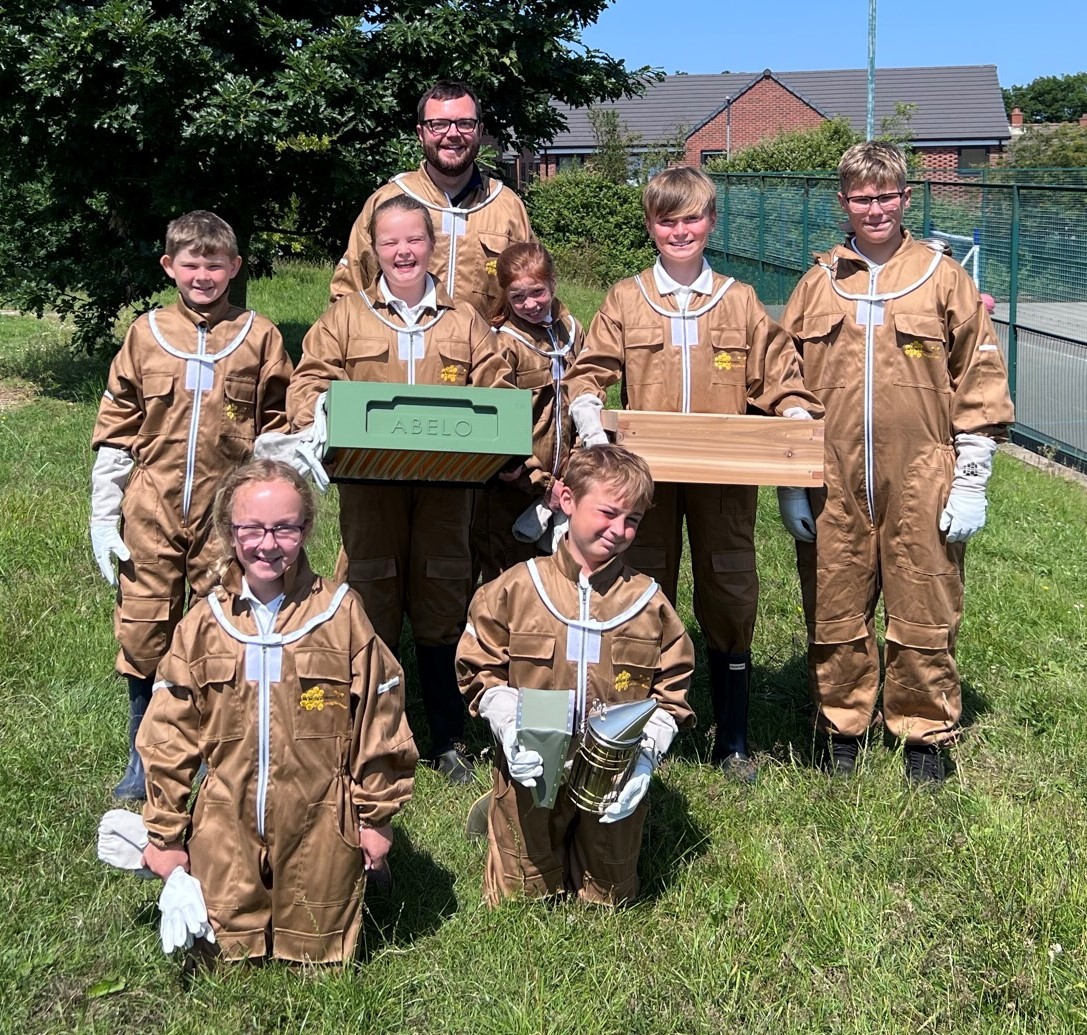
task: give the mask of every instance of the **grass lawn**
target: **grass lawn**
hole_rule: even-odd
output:
[[[969,546],[967,608],[958,651],[965,682],[966,726],[951,780],[935,794],[906,789],[900,757],[874,733],[854,780],[835,783],[811,767],[810,710],[804,685],[804,633],[790,541],[778,522],[773,494],[764,490],[758,528],[761,595],[751,725],[761,771],[755,787],[735,787],[706,765],[709,701],[701,670],[693,693],[700,728],[679,740],[651,790],[653,807],[642,858],[643,898],[621,913],[516,902],[490,912],[479,903],[484,845],[462,836],[467,807],[489,779],[486,760],[479,761],[479,789],[450,787],[421,767],[414,799],[397,821],[393,892],[369,902],[364,965],[344,972],[279,966],[230,968],[187,982],[157,946],[156,887],[107,869],[95,859],[95,828],[125,761],[126,699],[112,668],[111,594],[97,573],[87,539],[89,441],[106,362],[67,353],[64,328],[47,321],[0,316],[0,884],[8,905],[0,916],[0,1032],[203,1033],[505,1033],[1056,1032],[1087,1031],[1087,659],[1087,492],[1001,454],[992,486],[989,527]],[[295,266],[251,286],[251,303],[281,323],[293,351],[324,304],[328,271]],[[335,546],[335,492],[331,493],[313,554],[317,569],[331,571]],[[602,294],[565,287],[559,293],[586,320]],[[695,635],[688,582],[682,586],[681,612]],[[484,752],[489,738],[477,727],[471,746]]]

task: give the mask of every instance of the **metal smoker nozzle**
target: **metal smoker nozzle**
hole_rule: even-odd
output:
[[[607,706],[604,712],[590,717],[588,721],[594,735],[602,742],[615,746],[623,746],[639,742],[647,721],[656,709],[657,703],[651,699]]]

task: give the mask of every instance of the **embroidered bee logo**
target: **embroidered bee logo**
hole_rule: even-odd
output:
[[[227,402],[224,410],[224,414],[227,419],[232,422],[237,422],[240,418],[240,412],[238,406],[233,402]]]
[[[929,358],[937,354],[937,347],[931,344],[923,343],[917,339],[903,346],[903,354],[910,358],[914,359]]]
[[[497,259],[489,259],[485,265],[485,270],[488,275],[493,276],[497,274]]]
[[[727,352],[718,352],[714,358],[714,366],[720,370],[731,370],[733,365],[732,356]]]
[[[338,707],[346,709],[347,705],[344,701],[344,692],[330,688],[315,686],[302,692],[299,699],[299,706],[307,711],[322,711],[326,707]]]
[[[442,368],[439,376],[441,381],[447,383],[453,383],[458,380],[462,369],[458,365],[452,364]]]
[[[630,686],[632,679],[631,673],[624,669],[617,674],[615,680],[615,690],[620,693],[625,692]]]

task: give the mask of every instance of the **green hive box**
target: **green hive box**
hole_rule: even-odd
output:
[[[330,384],[327,402],[328,442],[325,464],[333,481],[393,481],[483,484],[512,459],[524,459],[532,454],[532,393],[526,390],[335,381]]]

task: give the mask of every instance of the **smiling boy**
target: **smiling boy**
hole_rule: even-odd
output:
[[[794,343],[765,312],[751,287],[712,271],[703,255],[716,221],[716,188],[706,175],[692,168],[674,168],[656,175],[644,189],[643,206],[647,229],[660,255],[655,266],[613,287],[590,326],[585,343],[567,378],[572,416],[586,445],[607,441],[598,418],[608,386],[622,378],[622,404],[629,409],[690,413],[746,414],[749,404],[767,413],[805,419],[820,417],[823,410],[802,384]],[[630,565],[656,579],[674,605],[676,599],[684,517],[691,549],[695,613],[707,641],[712,704],[716,725],[712,758],[729,775],[746,781],[754,778],[747,737],[752,638],[758,598],[754,537],[757,486],[658,484],[654,509],[647,516],[628,556]]]
[[[606,445],[573,454],[558,495],[570,528],[554,555],[517,564],[477,591],[456,656],[460,686],[473,714],[487,719],[502,750],[496,758],[488,817],[489,846],[484,881],[484,898],[492,906],[508,896],[552,897],[570,894],[589,902],[615,906],[634,900],[638,891],[637,864],[648,803],[645,798],[650,775],[679,729],[693,726],[694,716],[686,701],[693,665],[693,646],[679,617],[654,581],[624,565],[621,555],[629,548],[653,496],[653,482],[644,461],[618,446]],[[542,771],[539,753],[519,747],[516,731],[518,689],[576,690],[575,728],[581,728],[594,704],[656,699],[658,707],[648,723],[635,777],[602,818],[582,811],[562,791],[553,809],[535,807],[530,789]],[[586,623],[596,623],[600,630],[586,632]]]
[[[92,472],[90,537],[95,558],[104,579],[118,589],[114,628],[120,647],[115,668],[129,682],[129,767],[113,794],[122,799],[144,798],[144,771],[133,741],[149,700],[154,673],[181,618],[189,594],[204,595],[210,586],[211,512],[215,490],[224,473],[250,454],[255,437],[263,431],[286,431],[285,395],[292,368],[277,328],[265,317],[230,305],[226,291],[242,265],[232,227],[213,213],[197,210],[169,223],[161,266],[178,287],[178,302],[138,317],[112,363],[91,441],[97,455]]]
[[[782,515],[795,538],[808,632],[808,672],[818,731],[825,737],[825,763],[833,774],[852,773],[861,740],[871,722],[879,690],[880,664],[874,618],[880,593],[887,613],[883,715],[887,730],[904,746],[906,776],[913,782],[940,782],[945,776],[943,749],[954,741],[961,713],[961,688],[954,653],[962,611],[964,543],[985,524],[987,484],[997,443],[1006,439],[1013,412],[1000,345],[974,282],[954,259],[912,238],[902,222],[911,200],[905,158],[894,145],[871,141],[850,147],[839,162],[840,204],[852,228],[848,242],[820,255],[791,295],[782,323],[799,341],[805,383],[826,408],[825,487],[783,502]]]

